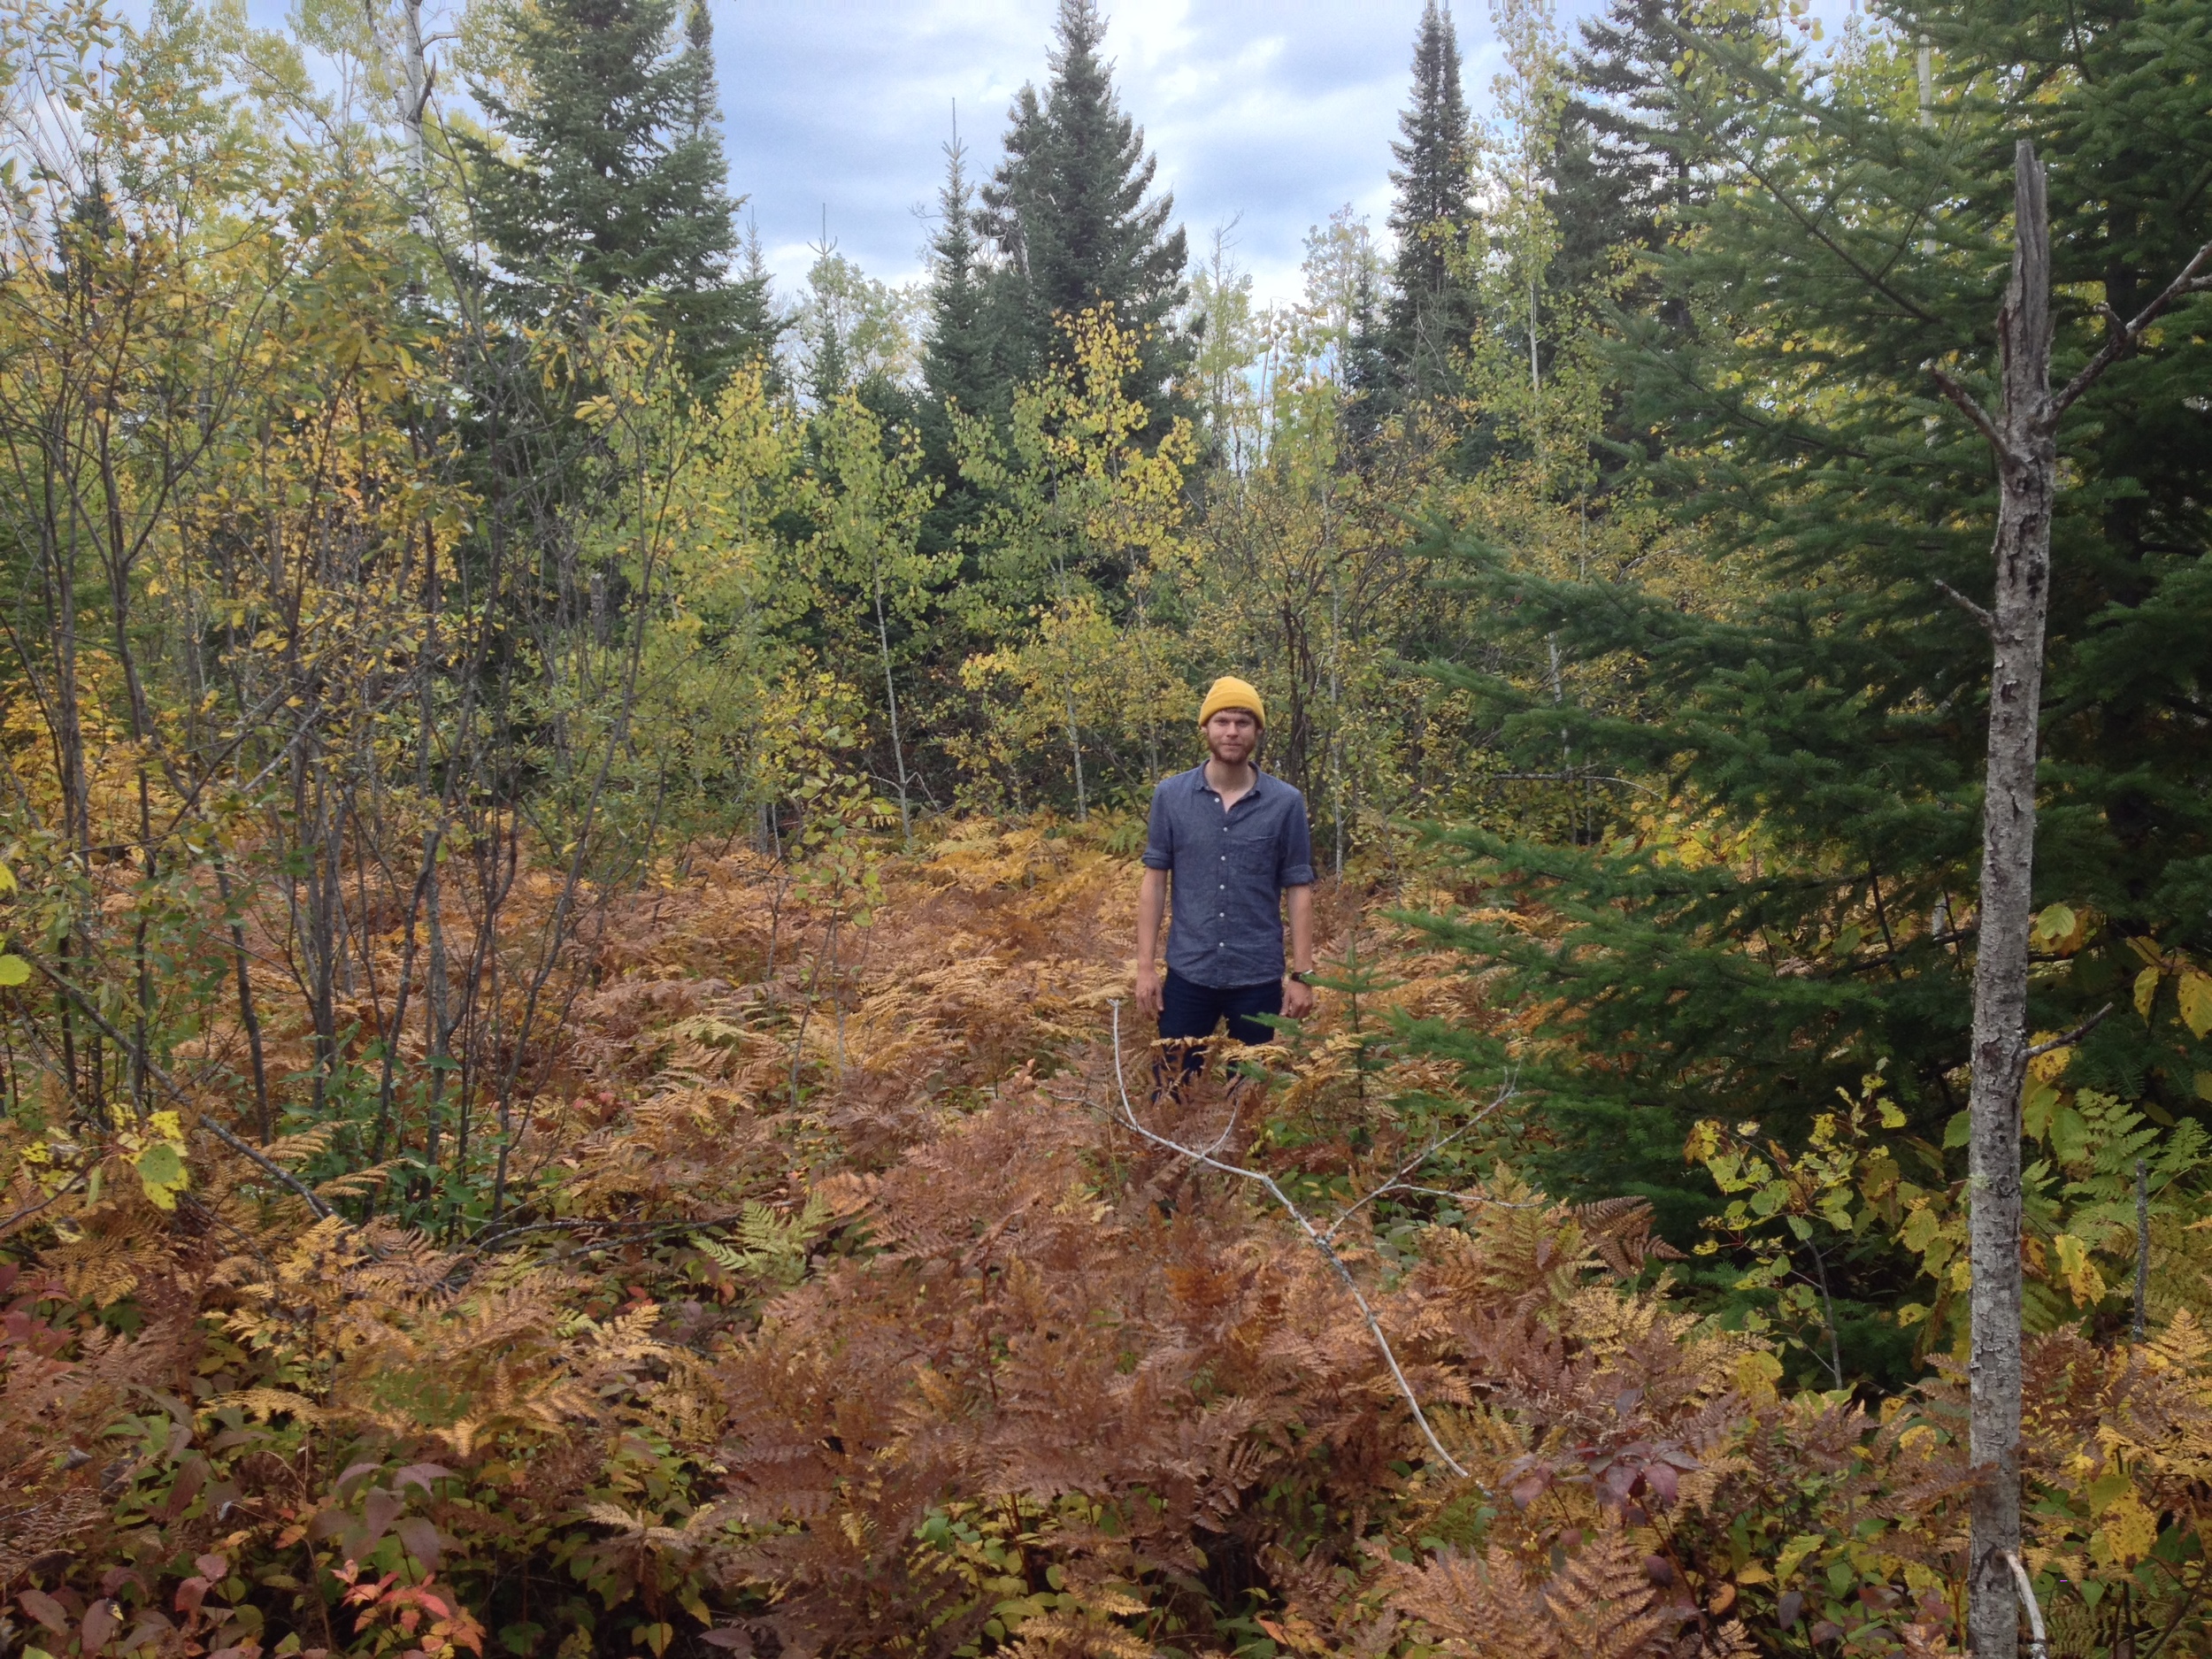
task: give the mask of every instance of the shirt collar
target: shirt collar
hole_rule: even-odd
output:
[[[1191,772],[1194,791],[1218,797],[1218,793],[1207,780],[1207,762],[1201,762]],[[1253,767],[1254,778],[1251,787],[1240,799],[1256,798],[1261,795],[1268,775],[1255,763]]]

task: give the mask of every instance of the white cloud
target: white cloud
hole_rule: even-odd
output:
[[[826,211],[829,234],[872,273],[896,281],[918,275],[924,228],[914,211],[933,205],[955,100],[977,174],[995,165],[1008,103],[1024,81],[1043,81],[1054,11],[1053,0],[816,0],[799,5],[741,1],[716,7],[717,47],[733,188],[747,194],[786,290],[803,272]],[[1348,201],[1379,219],[1387,207],[1388,145],[1406,90],[1420,0],[1372,0],[1356,6],[1324,0],[1107,0],[1108,45],[1124,106],[1141,125],[1196,252],[1214,227],[1238,219],[1234,241],[1263,298],[1294,295],[1303,234]],[[1463,9],[1459,26],[1471,61],[1487,30],[1486,16]],[[1483,97],[1488,66],[1469,62],[1470,97]]]

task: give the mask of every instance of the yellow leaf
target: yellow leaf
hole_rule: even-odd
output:
[[[2133,989],[2133,1001],[2139,1015],[2147,1020],[2155,997],[2160,976],[2160,969],[2154,965],[2145,969],[2137,977]]]
[[[2085,1241],[2070,1233],[2062,1233],[2053,1240],[2059,1269],[2075,1302],[2085,1308],[2102,1300],[2107,1288],[2098,1270],[2089,1259],[2088,1248]]]
[[[0,864],[0,893],[9,893],[18,890],[18,880],[12,870],[4,864]]]
[[[1775,1384],[1783,1374],[1783,1366],[1776,1356],[1765,1351],[1754,1351],[1741,1356],[1734,1365],[1734,1379],[1738,1392],[1753,1401],[1768,1401],[1776,1397]]]
[[[23,958],[11,953],[0,953],[0,987],[13,987],[26,983],[31,976],[30,964]]]
[[[2200,1039],[2212,1030],[2212,978],[2193,970],[2181,975],[2177,987],[2180,1014],[2193,1035]]]
[[[2131,1488],[2104,1511],[2102,1524],[2091,1540],[2093,1553],[2131,1565],[2147,1555],[2156,1542],[2159,1530],[2156,1516]]]
[[[177,1148],[168,1141],[157,1141],[138,1156],[134,1164],[147,1198],[157,1208],[166,1211],[175,1209],[177,1194],[188,1185],[188,1172]]]
[[[1786,1544],[1775,1561],[1773,1571],[1777,1580],[1786,1582],[1805,1559],[1822,1546],[1824,1540],[1820,1535],[1801,1534],[1793,1537]]]

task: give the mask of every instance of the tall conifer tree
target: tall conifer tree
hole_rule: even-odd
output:
[[[1190,362],[1192,343],[1175,328],[1174,315],[1186,300],[1187,239],[1180,227],[1171,227],[1172,196],[1150,197],[1157,160],[1146,153],[1142,132],[1119,107],[1109,64],[1100,54],[1106,27],[1094,0],[1061,0],[1047,94],[1025,87],[1011,107],[1004,158],[985,191],[981,225],[1005,256],[1002,274],[992,286],[994,323],[1007,347],[1008,366],[1018,377],[1059,356],[1062,343],[1056,319],[1110,304],[1120,326],[1143,337],[1135,392],[1163,424],[1179,403],[1171,385]]]
[[[1462,82],[1462,65],[1451,14],[1428,0],[1415,43],[1412,104],[1401,114],[1402,140],[1393,142],[1394,200],[1388,221],[1398,242],[1380,346],[1402,392],[1417,397],[1444,391],[1455,380],[1454,354],[1463,351],[1478,315],[1463,263],[1474,220],[1474,140]]]
[[[1502,890],[1536,900],[1561,933],[1541,941],[1479,925],[1457,937],[1517,967],[1521,988],[1594,1064],[1547,1074],[1568,1164],[1595,1190],[1648,1192],[1685,1231],[1711,1199],[1680,1173],[1684,1128],[1694,1118],[1755,1118],[1787,1141],[1880,1061],[1911,1133],[1939,1160],[1966,1093],[1990,649],[1971,609],[1987,593],[1997,492],[1982,436],[1943,403],[1927,365],[1981,383],[2012,236],[2014,139],[2030,134],[2049,162],[2058,382],[2106,339],[2100,296],[2124,318],[2141,308],[2212,231],[2199,180],[2212,172],[2212,131],[2200,118],[2208,36],[2128,11],[2078,25],[2062,15],[1961,0],[1910,13],[1845,73],[1832,74],[1764,35],[1700,50],[1664,113],[1691,166],[1723,186],[1690,197],[1686,231],[1658,251],[1659,282],[1695,326],[1631,316],[1623,355],[1629,424],[1661,452],[1650,468],[1714,563],[1707,598],[1536,576],[1507,549],[1461,544],[1508,673],[1439,667],[1498,721],[1516,770],[1556,772],[1564,744],[1594,793],[1638,779],[1670,795],[1622,838],[1563,849],[1471,828],[1453,834]],[[2071,478],[2055,509],[2035,894],[2052,910],[2031,999],[2034,1027],[2062,1033],[2119,1007],[2072,1048],[2065,1080],[2140,1102],[2155,1121],[2212,1116],[2195,1078],[2212,1074],[2212,1039],[2170,1016],[2170,952],[2212,953],[2212,456],[2200,392],[2212,379],[2212,296],[2197,295],[2075,406],[2057,440]],[[1563,703],[1544,669],[1554,649],[1571,662],[1613,664],[1636,697],[1635,718]],[[1916,108],[1911,37],[1924,31],[1943,65],[1939,99],[1924,118]],[[1664,85],[1682,47],[1658,29],[1636,51],[1650,85]]]
[[[997,372],[987,304],[987,288],[990,276],[975,234],[973,191],[965,172],[965,150],[956,137],[946,145],[947,173],[940,194],[940,221],[930,244],[929,317],[921,372],[931,404],[940,409],[949,402],[968,413],[990,411],[1002,401],[1005,385]]]
[[[734,361],[766,349],[764,294],[730,280],[729,262],[739,243],[718,128],[710,23],[703,3],[692,0],[679,45],[675,0],[539,0],[508,13],[517,85],[476,85],[476,97],[512,143],[511,157],[472,142],[483,227],[505,273],[511,301],[526,311],[541,304],[547,286],[570,278],[609,295],[660,294],[679,357],[695,386],[711,383]]]

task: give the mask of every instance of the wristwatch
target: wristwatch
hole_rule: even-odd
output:
[[[1293,971],[1286,976],[1290,979],[1310,987],[1313,984],[1313,970]]]

